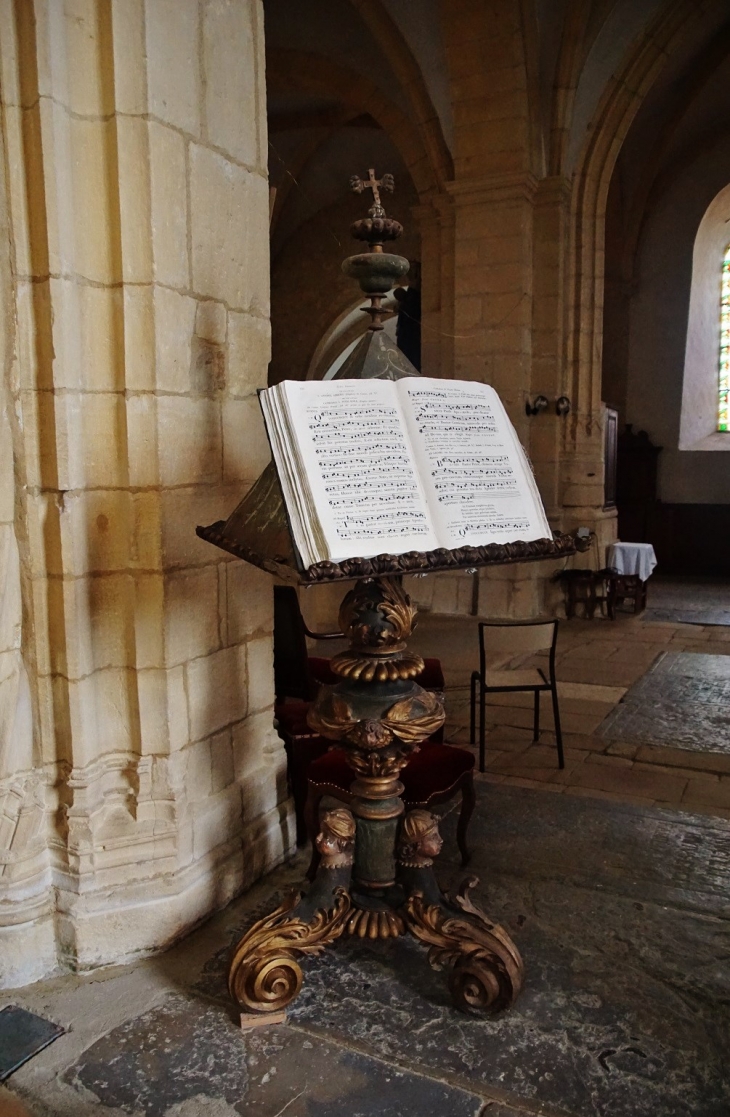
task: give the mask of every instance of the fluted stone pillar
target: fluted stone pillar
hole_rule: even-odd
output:
[[[269,352],[268,205],[262,8],[259,0],[76,0],[0,3],[1,80],[7,190],[0,215],[3,345],[0,451],[0,544],[4,561],[0,592],[0,859],[0,979],[6,986],[35,979],[60,964],[84,967],[118,961],[164,946],[279,860],[291,844],[282,750],[272,719],[271,589],[269,577],[214,553],[194,535],[195,526],[226,512],[261,471],[268,455],[254,391],[265,383]]]

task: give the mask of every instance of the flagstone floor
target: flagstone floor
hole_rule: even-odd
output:
[[[164,955],[85,975],[65,975],[0,996],[0,1007],[13,1002],[64,1026],[66,1033],[15,1073],[0,1091],[0,1117],[323,1117],[648,1117],[726,1117],[730,1110],[730,969],[730,754],[712,751],[712,727],[687,715],[674,742],[669,729],[659,744],[633,739],[634,721],[621,728],[622,702],[658,662],[697,655],[697,684],[707,692],[710,659],[722,678],[730,647],[730,627],[621,618],[560,622],[558,674],[567,763],[559,772],[548,704],[543,709],[545,732],[532,744],[530,696],[490,703],[487,772],[477,776],[477,808],[469,831],[480,904],[512,933],[526,962],[526,986],[514,1008],[495,1017],[465,1016],[450,1008],[445,975],[429,969],[423,950],[409,939],[341,942],[307,964],[304,988],[284,1025],[241,1034],[224,984],[229,950],[243,930],[302,879],[306,850]],[[468,683],[476,658],[476,620],[424,614],[413,642],[423,654],[440,656],[446,672],[447,739],[469,745]],[[462,877],[453,834],[455,815],[447,812],[439,871],[446,888]]]
[[[486,781],[645,805],[657,804],[730,818],[730,751],[718,751],[717,734],[725,741],[730,737],[730,724],[714,729],[688,709],[674,740],[667,730],[661,744],[648,742],[627,723],[624,735],[613,728],[610,736],[602,736],[601,727],[630,691],[665,653],[697,653],[701,656],[727,658],[730,680],[730,626],[655,622],[625,614],[612,622],[606,619],[560,621],[556,666],[566,764],[564,771],[558,770],[549,695],[542,696],[540,741],[532,743],[532,698],[531,694],[493,695],[487,708]],[[469,676],[478,663],[477,626],[476,618],[421,614],[412,645],[425,655],[439,655],[446,676],[447,741],[469,745]],[[706,684],[706,669],[695,672],[694,686],[698,694]],[[685,698],[693,686],[691,680],[685,680]]]

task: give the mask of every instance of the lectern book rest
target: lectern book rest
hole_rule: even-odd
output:
[[[409,376],[398,380],[315,382],[286,381],[258,393],[283,494],[293,538],[304,566],[388,553],[393,555],[552,538],[552,534],[528,460],[496,391],[486,384]]]

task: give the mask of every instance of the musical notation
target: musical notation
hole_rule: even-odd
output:
[[[513,477],[513,471],[510,467],[492,468],[485,468],[474,466],[461,469],[446,467],[430,471],[432,477],[460,477],[469,476],[474,479],[492,476],[505,477]]]
[[[452,547],[465,540],[477,545],[497,536],[502,539],[529,534],[530,517],[524,515],[524,479],[519,462],[513,452],[514,442],[498,402],[493,404],[482,386],[450,385],[427,387],[414,382],[408,384],[407,391],[412,407],[412,426],[428,465],[428,493],[439,510],[439,532],[451,540]]]
[[[323,486],[326,493],[351,494],[359,495],[374,488],[379,495],[384,495],[394,491],[411,492],[412,488],[409,479],[383,479],[375,482],[371,479],[365,478],[361,480],[344,480],[335,484]]]
[[[434,464],[438,467],[457,466],[463,468],[472,464],[473,460],[471,455],[446,455],[435,458]],[[480,457],[481,464],[495,467],[500,466],[510,466],[510,459],[508,455],[493,455],[485,454]]]
[[[304,564],[389,552],[397,553],[459,547],[513,539],[537,539],[550,532],[536,486],[515,433],[494,390],[483,383],[407,378],[394,382],[378,380],[342,381],[335,384],[286,381],[260,394],[294,538]]]
[[[348,424],[353,421],[358,423],[367,422],[374,418],[391,420],[395,410],[391,407],[369,406],[361,406],[357,408],[356,414],[353,418],[353,409],[351,405],[342,406],[330,405],[325,409],[309,409],[309,425],[325,422],[330,423],[335,422],[339,426]]]
[[[405,445],[403,441],[397,442],[381,442],[378,436],[373,436],[368,439],[367,449],[363,449],[361,439],[357,448],[367,457],[349,454],[344,460],[351,464],[368,465],[372,459],[373,453],[380,455],[390,454],[397,455],[410,462],[410,458],[405,451]],[[343,450],[337,445],[327,447],[318,445],[314,448],[317,459],[322,465],[331,464],[329,460],[342,461]]]
[[[503,493],[516,493],[518,489],[515,479],[511,478],[507,484],[504,480],[488,481],[476,478],[462,481],[450,480],[442,482],[436,482],[433,487],[436,493],[442,493],[447,494],[463,492],[486,492],[492,494],[496,491]]]
[[[430,529],[409,446],[398,410],[392,406],[355,403],[353,386],[345,403],[335,399],[330,405],[311,406],[306,412],[306,422],[319,472],[321,483],[338,537],[345,543],[355,539],[370,540],[385,536],[424,538],[429,535]]]
[[[379,495],[378,503],[390,505],[402,505],[412,502],[412,495],[409,490],[400,493],[384,492]],[[336,509],[352,506],[353,500],[352,496],[348,495],[337,499],[329,499],[328,503],[331,508]]]
[[[530,521],[528,517],[510,519],[497,518],[480,522],[466,522],[459,527],[458,531],[460,536],[464,538],[471,534],[486,532],[492,533],[507,534],[512,539],[518,538],[520,532],[528,531]]]

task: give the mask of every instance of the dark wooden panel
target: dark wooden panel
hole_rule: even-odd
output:
[[[657,502],[647,515],[647,540],[653,544],[657,555],[660,572],[667,573],[730,577],[730,505],[692,504],[665,504]]]
[[[606,423],[604,435],[604,459],[605,463],[604,484],[604,509],[613,509],[616,505],[617,473],[618,423],[618,411],[607,407],[606,412]]]

